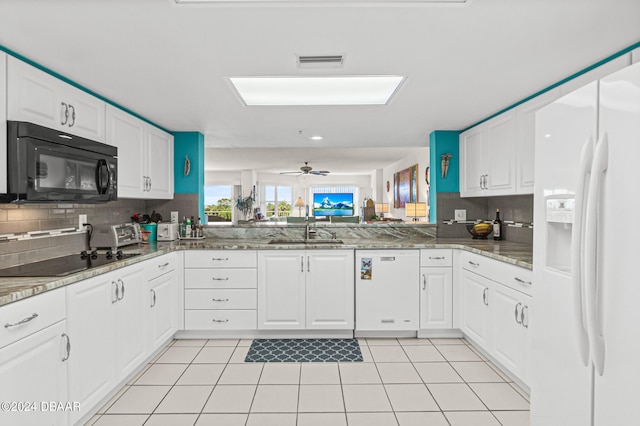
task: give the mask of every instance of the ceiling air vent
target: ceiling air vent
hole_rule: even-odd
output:
[[[343,66],[344,62],[344,55],[297,55],[297,59],[298,67],[303,68],[338,68]]]

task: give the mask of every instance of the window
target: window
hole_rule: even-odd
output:
[[[233,201],[233,189],[232,185],[212,185],[204,187],[205,193],[204,201],[205,207],[205,213],[207,216],[209,224],[223,223],[227,224],[232,222]]]
[[[265,215],[268,220],[277,220],[289,216],[291,212],[292,200],[292,188],[289,186],[282,186],[264,185],[264,195]]]

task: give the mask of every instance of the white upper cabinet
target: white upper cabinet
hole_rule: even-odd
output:
[[[9,120],[30,122],[101,142],[105,142],[105,102],[90,95],[85,92],[62,81],[49,74],[19,60],[9,56],[7,60],[7,116]]]
[[[509,111],[483,123],[461,134],[460,139],[460,155],[461,159],[460,178],[460,191],[462,197],[501,195],[507,195],[515,192],[515,116],[513,112]]]
[[[515,148],[516,194],[533,194],[534,184],[534,162],[535,140],[535,116],[537,111],[559,97],[560,90],[556,88],[549,91],[528,101],[517,107],[516,112],[516,141]]]
[[[173,166],[173,136],[147,124],[147,156],[148,161],[147,170],[149,194],[146,198],[165,199],[169,199],[173,198],[173,183],[174,179]]]
[[[119,109],[108,105],[106,111],[107,129],[106,133],[107,143],[118,147],[118,198],[167,199],[173,198],[173,136],[166,133]]]
[[[135,198],[142,197],[144,193],[144,183],[142,165],[145,152],[144,123],[140,120],[114,107],[107,105],[107,143],[118,147],[118,197],[123,198]]]

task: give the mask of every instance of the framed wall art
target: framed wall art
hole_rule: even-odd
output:
[[[394,174],[394,208],[405,208],[406,203],[418,202],[418,163],[408,168],[400,171]]]

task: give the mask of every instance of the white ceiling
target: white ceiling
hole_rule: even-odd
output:
[[[172,131],[199,131],[205,134],[207,147],[251,148],[255,158],[265,158],[259,148],[290,148],[313,147],[327,150],[348,147],[426,147],[432,130],[462,129],[640,40],[640,0],[474,0],[464,7],[387,7],[377,6],[263,7],[178,6],[171,0],[0,0],[0,44],[49,68]],[[298,107],[244,107],[225,77],[236,76],[300,76],[340,74],[359,75],[402,75],[408,77],[387,106]],[[344,69],[301,69],[296,66],[295,54],[315,55],[345,53]],[[310,156],[292,155],[287,150],[278,152],[292,161],[281,166],[293,170]],[[333,151],[333,162],[320,168],[335,169],[343,151]],[[318,133],[326,138],[318,143],[307,138]],[[359,150],[362,159],[375,150]]]

